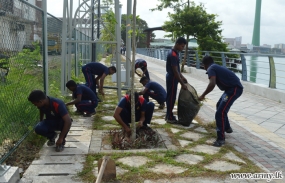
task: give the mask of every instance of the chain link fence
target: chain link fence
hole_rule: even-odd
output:
[[[35,89],[39,89],[43,90],[43,68],[42,45],[43,12],[38,9],[30,6],[18,0],[0,0],[0,83],[0,151],[0,163],[2,163],[8,156],[21,142],[24,138],[33,128],[39,118],[37,109],[27,99],[30,92]]]

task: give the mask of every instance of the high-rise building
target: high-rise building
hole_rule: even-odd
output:
[[[224,42],[227,43],[229,48],[238,48],[239,49],[241,47],[242,37],[237,37],[235,38],[224,38]]]

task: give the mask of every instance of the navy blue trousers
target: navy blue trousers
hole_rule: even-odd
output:
[[[230,125],[229,120],[227,115],[230,108],[235,101],[237,99],[240,97],[243,91],[243,89],[239,87],[234,87],[236,88],[231,88],[226,90],[222,95],[216,105],[216,111],[217,109],[215,116],[216,121],[217,139],[222,140],[226,139],[225,138],[225,130],[229,129],[230,127]]]
[[[147,102],[149,101],[149,97],[150,97],[155,100],[160,104],[164,103],[166,100],[166,99],[163,95],[152,92],[147,91],[143,96],[144,98]]]
[[[76,104],[75,105],[78,111],[83,112],[90,113],[94,113],[95,111],[96,106],[97,108],[98,103],[97,101],[83,100],[78,103]]]
[[[170,75],[167,72],[166,77],[166,87],[167,91],[166,102],[167,109],[166,118],[170,120],[173,120],[174,118],[173,114],[173,110],[176,99],[177,91],[178,81],[175,77]]]
[[[40,135],[48,138],[49,139],[53,138],[55,134],[55,131],[62,131],[64,125],[64,121],[62,120],[50,120],[44,119],[44,120],[39,122],[36,126],[35,128],[35,132]],[[64,140],[65,142],[65,138],[67,134],[65,134]]]
[[[149,102],[148,101],[145,113],[145,120],[143,124],[145,126],[147,126],[147,124],[150,124],[152,117],[154,109],[154,104],[155,103]],[[130,126],[131,120],[131,112],[125,109],[123,109],[120,114],[121,117],[124,123],[128,126]],[[140,112],[139,114],[135,116],[136,120],[136,122],[140,120],[141,117]]]
[[[97,96],[96,88],[96,84],[93,74],[92,74],[90,69],[88,68],[82,68],[82,72],[84,75],[86,82],[86,86],[88,86],[96,95]]]

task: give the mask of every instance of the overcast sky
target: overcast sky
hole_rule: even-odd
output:
[[[255,12],[255,6],[256,0],[193,0],[197,4],[201,2],[204,4],[208,13],[218,14],[217,20],[222,21],[223,37],[228,38],[232,38],[242,36],[242,44],[251,43]],[[278,43],[285,43],[285,0],[262,0],[261,18],[260,45],[267,44],[273,46]],[[149,27],[157,27],[163,25],[164,21],[168,20],[167,14],[168,10],[152,12],[148,9],[155,8],[159,1],[155,0],[137,0],[137,13],[141,18],[147,22]],[[48,12],[58,17],[62,17],[63,0],[47,0],[48,4]],[[122,5],[122,13],[126,15],[127,4],[127,0],[119,0]],[[156,38],[163,38],[165,33],[162,31],[155,31]],[[74,0],[74,4],[77,6],[78,0]]]

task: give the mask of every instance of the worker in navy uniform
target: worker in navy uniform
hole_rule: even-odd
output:
[[[40,113],[40,122],[36,125],[35,130],[36,133],[49,139],[47,143],[48,146],[52,146],[56,143],[56,151],[61,152],[64,148],[64,146],[66,141],[65,139],[69,130],[71,126],[72,119],[70,117],[65,104],[64,102],[56,98],[46,96],[44,92],[40,90],[34,90],[28,95],[28,100],[32,103],[39,109]],[[55,131],[60,131],[60,133],[59,137],[55,143],[55,141],[58,135]],[[44,118],[45,115],[45,120]]]
[[[149,73],[147,67],[147,62],[145,60],[141,59],[136,59],[135,62],[135,73],[139,76],[141,77],[146,76],[149,80],[150,78]],[[140,75],[137,71],[138,67],[139,68],[143,71],[142,75]]]
[[[139,92],[140,95],[144,95],[143,96],[146,101],[149,101],[149,97],[150,97],[157,101],[159,105],[159,108],[162,109],[165,107],[166,96],[166,92],[164,88],[158,83],[150,80],[146,77],[145,76],[140,79],[140,83],[145,87],[143,91]]]
[[[96,108],[98,104],[97,97],[93,91],[85,85],[80,84],[76,84],[75,81],[71,80],[66,83],[66,86],[69,90],[73,92],[72,95],[72,96],[74,100],[70,102],[66,103],[66,106],[74,104],[77,109],[77,112],[82,113],[84,117],[89,117],[95,114],[95,108]]]
[[[181,37],[176,40],[176,42],[174,46],[169,52],[167,56],[166,67],[167,74],[166,75],[166,84],[167,92],[166,103],[167,107],[166,120],[167,123],[175,124],[179,123],[175,116],[173,114],[173,110],[176,99],[178,82],[179,84],[180,82],[182,89],[187,89],[187,86],[184,84],[188,82],[187,81],[185,77],[181,74],[179,62],[180,62],[179,56],[179,52],[181,52],[184,48],[186,44],[186,42],[185,38]]]
[[[82,66],[82,71],[84,75],[86,81],[86,85],[98,96],[96,90],[96,85],[98,86],[98,90],[100,94],[104,95],[103,88],[104,84],[104,80],[107,75],[114,75],[112,74],[116,73],[116,67],[113,66],[109,67],[97,62],[92,62]],[[98,76],[95,78],[94,80],[94,76]],[[94,81],[95,79],[95,83]]]
[[[154,109],[154,103],[150,102],[148,102],[141,96],[140,96],[136,91],[134,95],[135,101],[135,119],[138,124],[139,127],[147,127],[147,124],[150,124],[152,117]],[[116,121],[122,126],[124,130],[127,134],[129,137],[131,134],[130,124],[131,122],[131,95],[127,94],[120,100],[120,101],[117,106],[113,115]]]
[[[206,95],[212,91],[217,84],[220,90],[225,91],[222,95],[216,105],[216,111],[215,118],[216,122],[217,138],[213,145],[219,147],[225,144],[225,132],[232,133],[233,131],[230,125],[227,114],[233,104],[235,100],[239,98],[243,92],[243,87],[238,77],[232,71],[225,67],[215,64],[213,58],[210,56],[205,56],[202,61],[204,68],[207,72],[209,80],[209,83],[206,89],[203,93],[199,98],[200,101],[204,100]]]

